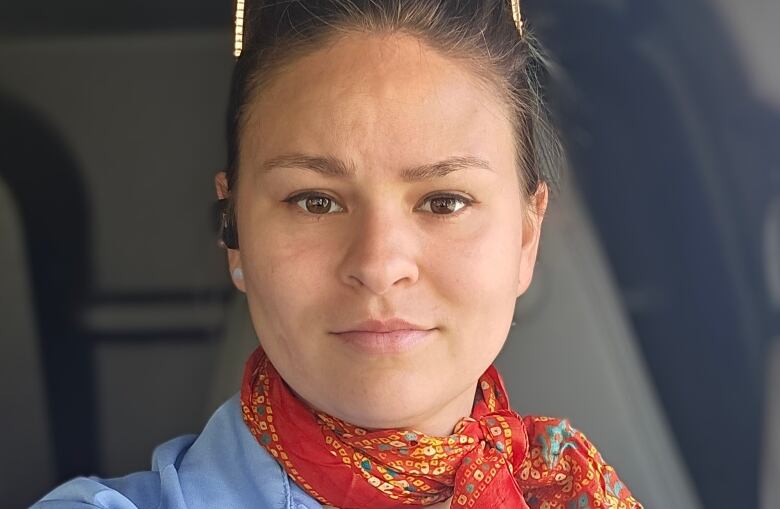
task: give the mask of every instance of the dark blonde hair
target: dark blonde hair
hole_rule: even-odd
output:
[[[247,0],[245,14],[243,51],[234,68],[227,120],[228,159],[226,170],[229,190],[237,184],[241,133],[247,106],[278,73],[298,58],[313,52],[340,36],[359,33],[386,34],[400,33],[412,35],[447,57],[459,62],[473,72],[474,76],[507,106],[515,133],[517,169],[524,198],[532,196],[542,182],[555,189],[563,162],[563,152],[544,103],[541,83],[548,66],[539,44],[526,27],[520,37],[512,16],[510,0],[284,0],[267,2]]]

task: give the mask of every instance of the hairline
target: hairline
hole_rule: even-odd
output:
[[[505,78],[491,66],[487,58],[476,51],[470,51],[466,48],[453,49],[443,47],[426,34],[412,31],[406,28],[393,28],[378,30],[345,23],[339,25],[335,25],[305,40],[280,41],[264,55],[254,54],[246,54],[247,58],[262,59],[262,66],[255,65],[247,87],[248,93],[240,108],[236,131],[237,154],[231,186],[238,185],[242,135],[245,127],[252,117],[253,107],[266,89],[303,58],[333,46],[346,38],[355,36],[386,37],[405,35],[413,37],[428,49],[434,51],[441,57],[454,64],[459,65],[468,79],[489,96],[494,97],[501,110],[501,114],[510,124],[513,134],[513,150],[516,156],[523,149],[521,140],[517,139],[524,133],[521,128],[517,101],[512,99],[512,88]],[[523,199],[525,205],[524,176],[518,159],[515,155],[516,165],[515,171]]]

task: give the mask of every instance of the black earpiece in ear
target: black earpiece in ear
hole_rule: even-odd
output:
[[[219,238],[227,249],[239,249],[238,232],[235,223],[235,219],[234,214],[227,198],[218,199],[220,221],[219,228]]]

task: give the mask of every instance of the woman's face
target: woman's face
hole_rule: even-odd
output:
[[[470,72],[409,36],[350,35],[291,64],[250,104],[241,140],[239,183],[235,192],[240,249],[229,253],[230,268],[242,267],[244,277],[233,281],[246,294],[254,327],[270,359],[290,387],[313,407],[365,428],[411,427],[427,433],[449,434],[458,417],[469,414],[478,378],[497,356],[508,334],[516,298],[528,288],[536,254],[542,215],[526,217],[516,171],[512,129],[502,102],[475,81]],[[367,329],[360,322],[399,318],[427,330],[408,342],[394,340],[390,335],[347,334],[343,331]],[[530,206],[542,210],[546,204],[546,187]],[[226,195],[224,172],[217,176],[218,195]]]

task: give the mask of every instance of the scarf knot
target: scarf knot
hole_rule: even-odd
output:
[[[468,436],[472,438],[478,443],[482,444],[480,448],[483,454],[502,458],[512,473],[518,468],[527,454],[528,448],[527,433],[525,425],[521,416],[509,409],[500,409],[484,415],[476,419],[472,417],[467,417],[461,420],[455,428],[454,433]]]
[[[454,485],[457,496],[453,498],[451,507],[455,509],[467,507],[487,492],[493,505],[504,499],[515,507],[524,509],[525,505],[520,488],[514,478],[514,472],[520,467],[528,452],[527,432],[522,417],[508,409],[499,409],[476,418],[468,417],[461,420],[454,430],[456,434],[465,435],[475,442],[475,447],[465,454],[457,471]]]

